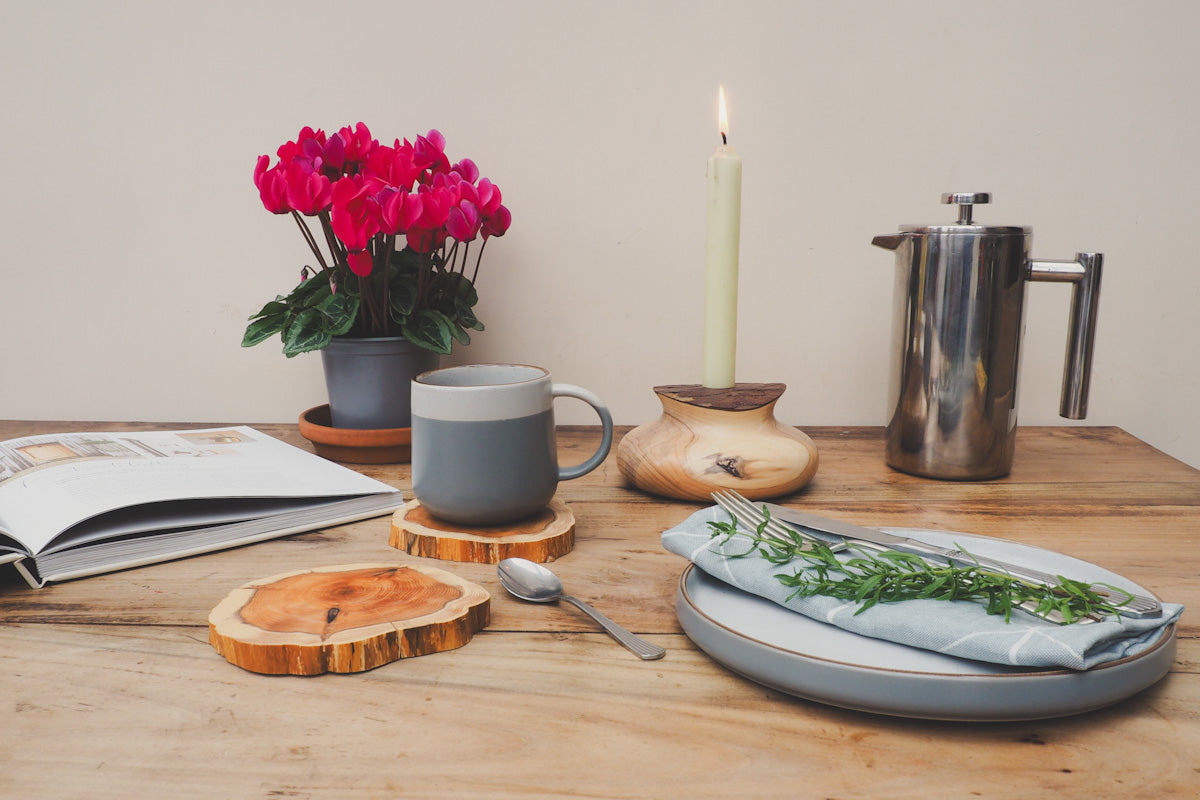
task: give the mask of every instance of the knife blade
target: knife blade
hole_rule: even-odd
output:
[[[1058,576],[1027,567],[987,557],[974,555],[957,548],[943,547],[914,539],[819,516],[811,513],[770,503],[761,503],[775,519],[797,526],[804,532],[832,541],[861,541],[916,555],[962,566],[976,566],[997,571],[1019,579],[1043,585],[1056,586],[1060,584]],[[1121,615],[1137,618],[1158,617],[1162,615],[1162,606],[1156,599],[1137,595],[1131,599],[1126,592],[1098,584],[1091,584],[1091,590],[1119,608]]]

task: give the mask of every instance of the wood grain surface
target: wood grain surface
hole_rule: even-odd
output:
[[[423,564],[371,564],[323,566],[252,581],[228,594],[209,614],[209,642],[231,663],[256,673],[279,675],[311,675],[367,671],[401,659],[463,647],[489,620],[490,596],[485,589],[440,569]]]
[[[710,389],[700,386],[661,386],[655,388],[662,406],[661,417],[626,433],[615,448],[618,469],[630,485],[664,498],[706,502],[714,490],[734,490],[750,499],[769,499],[791,494],[807,484],[818,469],[819,453],[811,438],[798,428],[779,422],[774,415],[774,405],[785,388],[784,384],[740,384],[728,389]]]
[[[805,428],[822,453],[813,481],[782,502],[861,524],[924,527],[998,536],[1068,553],[1112,569],[1189,608],[1180,621],[1177,660],[1167,677],[1146,691],[1102,711],[1058,720],[980,725],[899,719],[840,710],[780,694],[731,674],[695,648],[679,629],[672,604],[683,561],[660,548],[659,535],[702,505],[661,499],[626,487],[612,456],[596,471],[558,489],[577,517],[575,550],[552,564],[568,591],[669,651],[663,661],[640,662],[570,607],[524,603],[504,594],[492,565],[435,563],[492,593],[492,622],[462,648],[393,663],[365,673],[298,678],[258,675],[227,664],[207,643],[207,613],[231,590],[255,578],[327,564],[370,562],[429,563],[389,547],[387,517],[205,556],[31,590],[7,567],[0,568],[0,688],[7,708],[0,732],[0,797],[477,798],[1017,798],[1194,798],[1200,795],[1200,550],[1200,473],[1113,427],[1021,428],[1013,472],[1004,479],[975,483],[947,483],[915,478],[886,468],[880,428]],[[0,439],[36,432],[182,427],[131,423],[0,422]],[[558,437],[562,463],[582,460],[593,446],[595,431],[562,429]],[[361,470],[409,492],[408,465],[385,465]],[[294,425],[258,426],[303,447]]]
[[[540,563],[552,561],[570,552],[574,544],[575,518],[569,507],[559,499],[552,499],[548,506],[532,517],[503,525],[469,527],[443,521],[427,512],[415,498],[393,513],[389,542],[391,546],[415,556],[449,561],[494,564],[511,557],[523,558]]]

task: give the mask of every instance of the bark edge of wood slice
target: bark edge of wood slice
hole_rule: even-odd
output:
[[[296,675],[362,672],[402,659],[461,647],[490,622],[490,594],[481,587],[438,568],[417,564],[371,564],[329,566],[290,572],[246,583],[226,596],[209,614],[209,641],[219,654],[235,665],[259,674]]]
[[[451,561],[496,564],[507,558],[518,557],[541,563],[550,562],[573,550],[575,535],[575,517],[567,504],[555,498],[536,516],[505,525],[470,527],[442,521],[424,509],[416,499],[410,501],[393,513],[389,545],[415,556]]]

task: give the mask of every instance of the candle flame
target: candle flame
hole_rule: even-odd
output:
[[[723,144],[727,142],[727,137],[729,130],[726,100],[723,86],[719,86],[719,132],[721,136]]]

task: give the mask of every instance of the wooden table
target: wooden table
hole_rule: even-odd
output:
[[[1200,473],[1113,427],[1021,429],[1015,469],[1005,480],[949,484],[906,476],[884,467],[878,428],[808,428],[822,461],[814,483],[784,501],[864,524],[938,528],[1002,536],[1076,555],[1112,569],[1191,609],[1180,621],[1177,661],[1166,679],[1116,706],[1077,717],[1025,723],[981,724],[916,721],[841,710],[777,693],[733,675],[694,647],[678,626],[672,601],[684,562],[661,548],[658,535],[700,506],[657,499],[624,487],[612,456],[597,472],[559,487],[578,519],[576,549],[552,565],[571,591],[669,650],[663,661],[639,662],[572,607],[525,604],[504,594],[490,565],[438,563],[492,592],[492,624],[462,649],[397,662],[366,673],[305,678],[259,676],[226,663],[207,643],[206,614],[233,588],[251,579],[318,565],[411,559],[387,545],[388,521],[377,519],[222,553],[30,590],[9,566],[0,570],[0,685],[5,709],[0,729],[0,797],[181,798],[593,797],[970,798],[1194,798],[1200,796],[1200,568]],[[0,421],[0,439],[37,432],[183,426]],[[594,445],[594,431],[565,428],[559,438],[563,464],[581,460]],[[362,468],[369,474],[409,490],[408,465]],[[292,425],[259,426],[297,445],[307,446]]]

